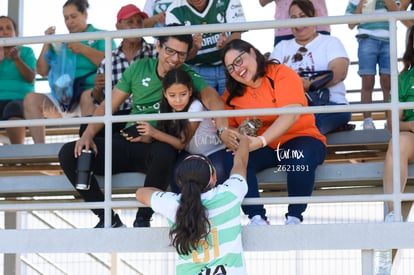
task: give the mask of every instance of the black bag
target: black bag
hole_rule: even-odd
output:
[[[329,83],[333,78],[333,72],[330,70],[326,70],[324,71],[317,71],[313,72],[309,71],[303,71],[299,73],[300,77],[306,78],[310,80],[314,79],[319,78],[319,79],[315,81],[310,85],[309,90],[305,92],[308,102],[308,106],[323,106],[329,104],[330,94],[329,88],[325,87],[327,83]]]

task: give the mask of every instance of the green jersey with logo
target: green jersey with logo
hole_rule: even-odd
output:
[[[200,12],[195,9],[185,0],[177,0],[170,5],[166,14],[166,24],[176,23],[183,24],[187,26],[192,25],[235,23],[242,22],[246,22],[243,9],[240,0],[209,0],[207,6],[203,12]],[[212,33],[203,33],[202,47],[198,52],[196,57],[190,60],[186,61],[189,64],[200,66],[204,65],[208,66],[221,64],[221,50],[216,47],[217,42],[220,36],[220,32],[214,32]]]
[[[157,73],[157,69],[158,59],[149,58],[145,58],[133,62],[129,68],[124,72],[119,82],[117,83],[116,88],[128,94],[132,94],[133,100],[131,114],[150,114],[159,112],[159,106],[162,95],[162,80]],[[192,70],[190,66],[183,64],[181,68],[189,74],[193,81],[193,87],[197,93],[208,86],[206,82],[196,72]],[[132,125],[131,121],[127,126]]]

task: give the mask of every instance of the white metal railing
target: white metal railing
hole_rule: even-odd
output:
[[[115,38],[143,36],[154,36],[174,34],[190,34],[199,32],[255,30],[281,27],[302,26],[324,24],[342,24],[379,21],[390,21],[391,96],[391,103],[371,104],[354,104],[349,106],[307,107],[271,109],[257,109],[237,111],[214,111],[188,114],[184,113],[119,116],[111,116],[111,97],[106,98],[106,114],[102,117],[90,117],[63,119],[48,119],[13,121],[0,121],[0,127],[47,125],[71,125],[75,124],[103,122],[105,126],[106,141],[105,146],[108,157],[105,164],[105,202],[89,203],[73,203],[5,204],[0,205],[0,211],[16,211],[46,209],[79,209],[104,208],[108,223],[111,208],[133,208],[141,205],[133,200],[111,201],[111,142],[112,122],[117,122],[135,120],[151,120],[217,117],[295,113],[322,113],[342,111],[365,111],[388,110],[392,111],[392,139],[397,140],[399,135],[398,112],[400,108],[414,109],[414,103],[398,103],[398,94],[397,43],[396,24],[397,20],[414,19],[414,12],[390,12],[382,14],[321,17],[290,20],[270,21],[179,27],[159,28],[72,34],[68,35],[41,36],[0,39],[0,46],[5,45],[47,43],[65,41],[69,42],[90,39],[105,39],[106,45],[105,55],[110,57],[111,45],[111,40]],[[344,249],[348,248],[371,249],[379,246],[384,247],[404,248],[413,246],[412,234],[413,226],[409,223],[396,223],[389,225],[382,224],[366,225],[323,225],[323,230],[331,239],[338,242],[323,243],[323,238],[316,236],[321,227],[316,225],[309,227],[287,228],[270,227],[269,234],[265,239],[269,243],[261,243],[263,249],[326,249],[331,248]],[[399,158],[397,154],[394,158],[394,193],[387,195],[360,195],[356,196],[292,197],[285,198],[275,197],[252,199],[246,199],[245,204],[260,203],[269,204],[333,202],[394,201],[396,216],[401,216],[401,201],[414,200],[414,194],[400,192],[399,167]],[[280,232],[287,235],[298,234],[308,238],[306,244],[292,241],[288,238],[276,238],[280,242],[276,244],[271,239],[276,229]],[[0,232],[0,238],[5,238],[6,251],[12,252],[31,251],[33,247],[14,245],[7,240],[10,233]],[[382,234],[378,233],[373,234],[368,238],[351,238],[359,233],[368,229],[393,232],[385,241]],[[60,244],[56,245],[40,246],[42,251],[71,251],[86,248],[78,241],[79,248],[68,248]],[[86,244],[93,234],[89,235],[88,230],[79,229],[85,236],[75,236],[79,233],[69,232],[63,232],[59,233],[71,238],[83,240]],[[106,93],[110,95],[111,79],[111,62],[106,62]],[[94,244],[99,251],[114,251],[107,244]],[[26,232],[15,232],[24,240],[30,239]],[[394,155],[399,153],[399,142],[394,142],[393,147]],[[246,231],[256,235],[258,229],[250,228]],[[131,249],[131,244],[124,247],[119,247],[120,251]],[[135,239],[134,234],[126,232],[126,236]],[[344,234],[339,238],[337,229]],[[261,228],[260,235],[267,230]],[[400,39],[401,44],[406,39]],[[49,233],[52,239],[54,233]],[[252,248],[251,243],[246,246]],[[41,232],[35,232],[43,236]],[[399,234],[395,235],[398,229]]]

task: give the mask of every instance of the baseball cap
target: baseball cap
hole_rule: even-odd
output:
[[[124,19],[126,19],[138,14],[139,15],[144,19],[148,18],[148,16],[145,12],[141,11],[138,7],[132,4],[128,4],[128,5],[123,6],[119,11],[117,15],[117,20],[118,22]]]

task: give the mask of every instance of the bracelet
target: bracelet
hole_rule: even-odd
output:
[[[256,136],[261,140],[262,144],[262,147],[266,147],[267,145],[267,143],[266,139],[262,136]]]

